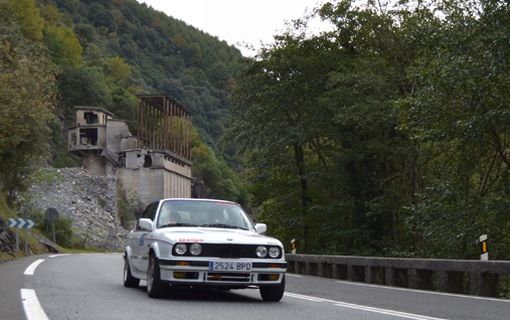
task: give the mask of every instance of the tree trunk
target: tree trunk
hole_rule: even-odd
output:
[[[295,143],[294,145],[296,165],[300,179],[301,192],[302,210],[303,228],[303,232],[304,252],[307,253],[309,252],[309,244],[308,246],[309,238],[309,228],[307,218],[307,214],[309,205],[311,201],[309,195],[308,184],[305,167],[303,148],[302,144]]]

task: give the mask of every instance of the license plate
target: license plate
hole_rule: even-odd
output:
[[[241,271],[251,271],[252,267],[252,263],[250,262],[240,262],[218,261],[210,261],[209,264],[209,271],[234,271],[232,272]]]

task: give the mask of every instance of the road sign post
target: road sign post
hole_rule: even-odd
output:
[[[59,218],[59,214],[57,210],[54,208],[48,208],[46,211],[46,220],[49,226],[50,224],[51,228],[52,236],[52,240],[55,244],[56,242],[56,238],[55,225]]]
[[[16,228],[16,254],[19,254],[19,229],[25,229],[25,255],[28,255],[28,238],[27,229],[31,229],[35,223],[32,220],[28,219],[16,218],[18,219],[10,218],[9,217],[9,222],[8,226],[14,228]]]
[[[19,255],[19,228],[16,228],[16,255]]]
[[[291,245],[291,252],[292,254],[296,254],[296,241],[297,240],[293,239],[290,241]]]
[[[488,240],[487,234],[483,234],[485,235],[481,235],[479,239],[480,243],[480,249],[481,253],[480,260],[483,261],[487,261],[489,260],[488,255],[488,251],[487,238]]]

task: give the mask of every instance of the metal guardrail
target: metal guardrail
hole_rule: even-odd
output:
[[[510,278],[510,261],[447,260],[439,259],[423,259],[389,258],[350,256],[332,256],[293,254],[287,254],[288,272],[345,280],[417,289],[495,297],[499,297],[500,287],[500,279],[504,277]]]

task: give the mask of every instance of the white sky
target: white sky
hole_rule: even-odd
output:
[[[243,48],[244,43],[259,49],[262,43],[273,43],[273,35],[279,34],[286,29],[284,22],[303,17],[304,13],[311,13],[314,8],[325,0],[205,0],[137,0],[151,6],[155,9],[163,12],[172,17],[183,21],[230,44],[239,48],[245,56],[254,56],[256,52]]]

